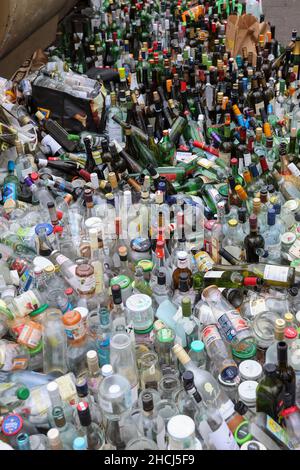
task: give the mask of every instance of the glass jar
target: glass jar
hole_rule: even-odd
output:
[[[218,377],[218,382],[220,386],[227,395],[232,401],[237,401],[238,395],[238,388],[241,382],[240,376],[236,376],[233,380],[229,381],[226,381],[222,379],[220,375]]]
[[[138,398],[138,374],[137,370],[135,352],[133,349],[131,339],[129,335],[125,333],[116,333],[111,337],[110,344],[110,361],[114,371],[119,374],[125,377],[130,382],[131,386],[132,399],[132,403],[136,402]]]
[[[172,349],[175,343],[175,334],[173,330],[168,328],[162,328],[155,334],[154,345],[155,350],[158,356],[160,366],[168,366],[176,369],[176,362],[172,352]]]
[[[2,339],[0,342],[0,370],[6,372],[19,370],[23,370],[28,368],[30,356],[27,348],[19,344]]]
[[[132,408],[131,387],[129,382],[126,378],[119,374],[114,374],[110,376],[105,378],[104,378],[100,385],[99,394],[99,404],[102,411],[105,416],[110,420],[119,420],[121,416]]]
[[[158,388],[158,384],[161,379],[162,375],[160,370],[158,366],[158,357],[156,353],[152,352],[147,352],[140,357],[140,388],[143,389],[153,388],[157,390]]]
[[[152,327],[154,320],[154,314],[152,306],[152,299],[148,295],[142,294],[136,294],[129,297],[126,302],[126,309],[127,307],[129,317],[132,318],[134,329],[139,332],[140,331],[144,331]]]
[[[233,349],[232,350],[232,354],[235,361],[237,365],[238,365],[244,361],[245,360],[255,360],[256,358],[257,349],[255,344],[251,344],[246,350],[242,351],[237,351]]]
[[[137,263],[141,260],[151,260],[151,244],[150,240],[142,238],[136,238],[131,241],[130,245],[131,249],[130,254],[131,261],[135,263]]]
[[[247,405],[249,409],[255,412],[256,410],[256,390],[258,386],[258,382],[249,380],[243,382],[239,385],[238,390],[239,400],[240,400]]]
[[[179,378],[173,375],[164,375],[160,381],[159,380],[158,389],[159,391],[162,399],[173,399],[175,395],[175,393],[179,391],[182,387],[182,386],[181,382]]]
[[[166,426],[171,418],[179,414],[179,411],[176,404],[174,400],[167,399],[163,399],[158,402],[154,407],[155,412],[164,420]]]
[[[128,442],[125,449],[126,451],[130,451],[135,450],[140,451],[159,450],[157,445],[154,441],[149,439],[145,437],[138,437],[140,438],[135,438]]]
[[[259,363],[264,364],[265,360],[265,355],[266,351],[270,345],[274,342],[275,338],[274,334],[275,330],[275,323],[276,319],[280,319],[282,317],[276,312],[266,311],[260,313],[256,315],[253,321],[252,326],[253,334],[256,342],[257,350],[257,354],[256,356]]]
[[[195,425],[194,421],[190,417],[183,415],[178,415],[173,417],[169,420],[167,430],[168,430],[169,442],[168,449],[171,450],[201,450],[202,448],[200,441],[195,437]]]

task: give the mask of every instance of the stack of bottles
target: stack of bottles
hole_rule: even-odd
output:
[[[50,62],[36,75],[30,75],[16,87],[1,79],[0,141],[3,161],[8,163],[1,169],[0,246],[0,448],[19,450],[287,450],[300,449],[300,102],[300,38],[294,30],[288,47],[283,47],[276,41],[274,25],[258,38],[256,56],[243,47],[243,54],[235,57],[226,51],[226,26],[229,15],[254,14],[259,22],[265,22],[259,1],[249,0],[246,5],[233,1],[198,1],[197,7],[184,0],[146,1],[108,0],[80,5],[61,25],[55,44],[47,52]],[[36,79],[47,90],[53,88],[80,98],[93,99],[101,89],[104,96],[105,132],[72,134],[42,109],[34,110],[32,87]]]

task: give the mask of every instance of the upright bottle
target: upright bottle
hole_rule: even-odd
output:
[[[256,251],[264,248],[265,242],[263,236],[259,233],[258,228],[257,219],[256,215],[252,214],[249,219],[250,229],[250,233],[245,237],[244,242],[246,257],[246,261],[249,263],[259,263],[259,256]]]

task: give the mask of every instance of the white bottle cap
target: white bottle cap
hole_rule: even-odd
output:
[[[83,307],[78,307],[74,308],[75,309],[73,310],[79,313],[80,313],[81,317],[83,322],[86,322],[89,312],[89,310],[87,308]]]
[[[56,400],[57,398],[61,399],[58,384],[54,381],[47,384],[47,391],[49,395],[50,399]]]
[[[242,401],[247,405],[253,406],[256,402],[256,390],[259,382],[247,380],[249,381],[242,382],[239,386],[238,389],[239,399]]]
[[[91,350],[87,352],[87,359],[91,360],[98,359],[98,356],[96,351],[92,350]]]
[[[60,434],[58,429],[57,428],[53,428],[49,430],[47,434],[48,439],[54,444],[55,444],[59,443],[60,439]]]
[[[91,184],[92,188],[96,190],[99,189],[99,179],[97,173],[92,173],[91,176]]]
[[[101,368],[101,373],[103,377],[108,377],[112,375],[113,375],[114,371],[113,373],[113,367],[109,364],[105,365]]]
[[[141,313],[139,314],[146,313],[152,306],[152,299],[148,295],[142,294],[134,294],[136,295],[132,295],[127,299],[126,303],[126,306],[129,311],[133,313]]]
[[[121,391],[121,389],[119,385],[115,384],[114,384],[109,387],[109,394],[114,395],[119,395]]]
[[[172,438],[178,440],[183,440],[191,436],[195,431],[195,424],[193,420],[188,416],[184,415],[178,415],[173,417],[169,420],[167,428],[168,432],[171,437]]]
[[[243,380],[257,381],[262,375],[263,369],[262,371],[262,367],[257,361],[251,360],[244,360],[239,366],[239,372]]]

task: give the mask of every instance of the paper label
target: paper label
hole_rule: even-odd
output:
[[[265,109],[265,105],[263,101],[259,103],[254,104],[256,105],[255,106],[256,115],[259,115],[260,117],[260,110]]]
[[[282,282],[287,282],[288,277],[289,267],[285,267],[270,265],[266,265],[264,271],[264,276],[263,276],[265,280],[275,281]]]
[[[290,163],[289,165],[288,163],[288,167],[291,172],[294,176],[300,176],[300,171],[294,163]]]
[[[204,278],[221,278],[224,272],[225,271],[209,271],[205,273]]]
[[[72,374],[67,374],[67,375],[60,377],[55,380],[59,388],[60,395],[63,401],[67,402],[71,402],[77,395],[77,392],[76,387],[72,379]]]
[[[239,450],[239,446],[235,440],[233,435],[226,423],[224,420],[221,425],[216,431],[212,432],[209,433],[209,439],[213,444],[217,450]]]
[[[298,239],[297,239],[290,249],[289,252],[289,254],[293,257],[297,259],[300,258],[300,240]]]
[[[20,296],[15,298],[14,300],[17,307],[18,313],[17,311],[17,316],[22,317],[24,317],[32,312],[36,310],[40,307],[40,304],[38,300],[32,291],[29,291],[24,293]]]
[[[252,162],[251,154],[249,153],[245,154],[244,155],[244,164],[247,168]]]
[[[251,315],[254,316],[258,314],[267,310],[266,303],[264,299],[258,299],[254,300],[250,300],[250,305],[249,303]]]
[[[197,162],[198,165],[207,169],[209,169],[213,167],[215,165],[212,162],[207,160],[208,159],[200,158]]]
[[[222,339],[217,327],[214,325],[209,325],[203,329],[202,336],[205,346],[207,350],[211,344],[216,341]]]
[[[179,150],[176,154],[176,158],[177,162],[187,163],[186,164],[193,162],[199,157],[197,155],[193,154],[190,152],[179,152]]]
[[[52,154],[55,155],[61,148],[61,147],[50,135],[46,135],[41,141],[42,145],[46,146],[50,148]]]
[[[289,438],[285,430],[269,416],[267,414],[266,423],[266,429],[275,437],[280,441],[284,443],[288,448],[293,449],[293,447],[290,442]]]

